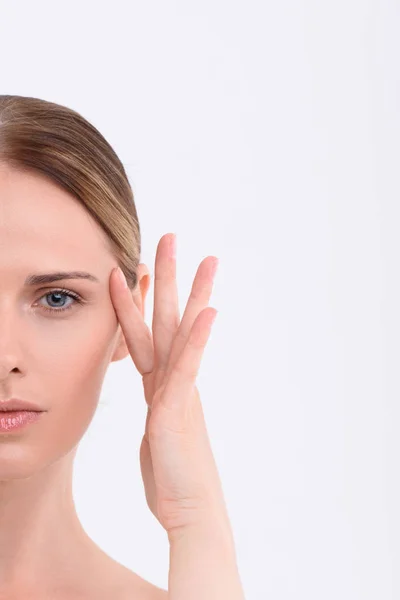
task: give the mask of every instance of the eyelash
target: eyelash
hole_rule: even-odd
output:
[[[42,296],[38,299],[40,300],[45,297],[55,293],[62,294],[72,298],[79,304],[83,304],[84,302],[83,298],[77,293],[70,290],[58,288],[59,289],[53,289],[47,292]],[[55,312],[59,313],[64,311],[69,310],[73,307],[75,303],[73,302],[68,306],[64,308],[55,308],[47,307],[40,305],[45,310],[51,312]]]

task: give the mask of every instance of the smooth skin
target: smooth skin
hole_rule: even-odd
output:
[[[175,234],[165,234],[157,246],[155,267],[154,308],[151,333],[129,289],[123,285],[124,277],[120,269],[113,269],[110,278],[110,295],[131,357],[142,378],[148,411],[140,453],[141,469],[148,506],[167,533],[170,546],[170,559],[167,596],[169,600],[243,600],[244,596],[237,565],[233,538],[216,463],[211,449],[196,381],[203,355],[217,311],[208,306],[218,261],[217,257],[209,256],[200,263],[183,316],[180,321],[176,277],[176,259],[173,249],[176,238]]]
[[[217,590],[218,598],[235,598],[239,586],[231,534],[212,453],[209,447],[201,406],[194,381],[203,347],[198,338],[208,337],[209,320],[216,311],[207,306],[211,286],[209,272],[211,256],[202,261],[181,325],[178,312],[175,284],[175,262],[167,258],[169,233],[163,237],[158,245],[155,282],[154,354],[149,343],[153,339],[144,322],[145,299],[151,280],[147,266],[139,263],[137,287],[127,292],[119,288],[112,272],[119,264],[105,232],[76,198],[44,176],[0,164],[0,402],[14,396],[34,402],[44,411],[38,422],[18,432],[0,434],[0,600],[157,600],[168,597],[166,590],[161,590],[109,556],[87,533],[76,510],[72,486],[74,461],[79,444],[96,414],[105,375],[110,364],[131,355],[142,374],[147,402],[155,400],[146,428],[148,433],[141,447],[141,461],[147,499],[168,530],[171,550],[170,596],[196,600],[196,594],[212,599],[213,593],[201,588],[203,581]],[[78,270],[90,273],[96,280],[68,278],[49,282],[28,283],[28,275]],[[176,358],[187,345],[185,356],[194,358],[192,366],[183,360],[179,378],[165,376],[171,347]],[[187,420],[179,418],[179,410],[168,410],[158,401],[166,396],[187,406]],[[63,294],[54,306],[54,294],[60,287],[80,296],[81,303]],[[190,399],[183,388],[189,389],[185,364],[189,365],[193,382]],[[191,330],[194,334],[195,348],[185,342]],[[225,584],[225,580],[236,588],[232,594]]]

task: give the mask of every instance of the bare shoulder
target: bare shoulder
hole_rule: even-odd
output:
[[[161,588],[142,578],[136,574],[132,573],[134,577],[131,582],[131,586],[127,588],[126,594],[126,600],[167,600],[168,596],[167,590]],[[124,598],[120,600],[125,600],[125,596]]]
[[[88,600],[92,598],[98,600],[144,600],[167,600],[168,596],[167,590],[161,588],[148,581],[132,570],[111,557],[101,549],[97,551],[96,559],[86,563],[76,589],[83,591],[81,596],[74,594],[74,599],[78,597],[84,597]],[[96,573],[97,577],[93,579],[88,580],[87,573]]]
[[[140,600],[167,600],[168,596],[168,591],[164,589],[158,587],[154,585],[149,582],[147,582],[149,586],[143,596]]]
[[[124,572],[121,581],[120,579],[121,589],[121,593],[117,600],[167,600],[168,596],[167,590],[161,588],[146,580],[136,573],[125,567],[122,567]]]

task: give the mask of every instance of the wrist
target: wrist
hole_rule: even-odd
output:
[[[171,528],[167,531],[169,542],[172,543],[181,539],[185,539],[189,536],[195,536],[197,539],[206,541],[213,540],[217,543],[229,546],[234,545],[233,535],[229,518],[225,510],[218,509],[214,510],[209,508],[206,510],[196,510],[184,524]]]
[[[189,597],[193,600],[203,599],[214,600],[225,598],[232,600],[244,600],[244,594],[237,563],[235,547],[232,532],[225,516],[218,518],[209,516],[192,524],[169,532],[170,552],[169,586],[170,596],[172,600]]]

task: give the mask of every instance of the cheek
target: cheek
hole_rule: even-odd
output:
[[[46,373],[42,375],[42,389],[49,411],[45,416],[49,426],[48,432],[53,440],[57,439],[57,445],[67,449],[77,444],[89,426],[97,407],[105,374],[109,365],[117,334],[116,321],[112,319],[108,321],[104,317],[102,321],[98,319],[91,323],[87,321],[83,327],[77,327],[72,323],[62,331],[58,331],[57,344],[52,343],[51,350],[43,362],[46,366]],[[42,431],[45,437],[45,426]]]
[[[25,333],[25,343],[28,337],[34,350],[30,350],[29,344],[25,346],[30,382],[36,399],[49,409],[43,416],[40,421],[15,439],[14,444],[0,443],[0,479],[26,477],[69,454],[79,443],[89,426],[96,411],[104,378],[114,349],[118,333],[115,313],[103,310],[102,314],[90,315],[85,318],[46,325],[39,331],[31,332],[31,337]]]
[[[68,339],[64,339],[64,343],[58,344],[52,353],[52,363],[58,380],[56,383],[59,393],[55,399],[60,408],[63,406],[79,410],[86,404],[95,404],[100,391],[103,379],[108,366],[115,339],[116,331],[110,327],[103,323],[96,322],[95,326],[75,332],[71,330],[68,333]]]

